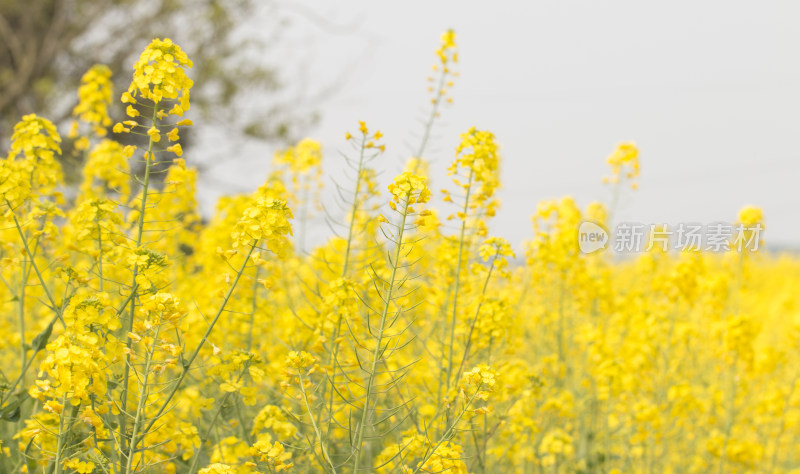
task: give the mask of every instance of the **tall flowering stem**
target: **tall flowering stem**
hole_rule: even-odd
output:
[[[369,195],[368,188],[366,163],[384,151],[384,147],[375,143],[382,138],[382,133],[378,130],[373,133],[369,132],[367,125],[363,121],[359,123],[360,140],[347,133],[346,137],[348,141],[357,142],[359,157],[356,172],[356,179],[348,215],[348,221],[346,246],[340,276],[343,283],[347,285],[351,262],[356,231],[360,221],[359,215]],[[333,422],[333,411],[335,391],[334,387],[337,375],[337,359],[339,351],[343,315],[339,314],[331,336],[331,343],[328,362],[330,369],[328,380],[330,384],[330,390],[328,402],[328,420],[326,431],[329,435]],[[371,155],[372,150],[378,151]]]
[[[223,300],[197,346],[188,358],[183,360],[181,371],[168,394],[151,420],[146,426],[145,431],[149,431],[160,417],[168,408],[172,400],[180,388],[192,366],[226,308],[256,248],[261,244],[281,258],[285,257],[289,245],[286,235],[291,233],[291,226],[288,220],[292,218],[291,211],[286,207],[285,202],[268,197],[265,189],[265,194],[258,193],[237,223],[231,235],[235,249],[234,252],[243,251],[243,260],[225,294]]]
[[[129,119],[114,126],[114,133],[139,133],[148,136],[148,146],[144,156],[145,167],[135,229],[134,250],[139,251],[142,245],[145,231],[152,168],[156,163],[156,147],[162,137],[159,123],[170,115],[181,116],[189,107],[189,92],[193,84],[184,70],[191,67],[192,63],[181,49],[169,39],[155,39],[146,48],[134,66],[133,78],[130,87],[122,96],[122,102],[128,104],[126,111]],[[127,409],[133,340],[130,336],[135,325],[137,298],[131,297],[127,321],[126,362],[123,374],[119,421],[123,444],[123,452],[133,453],[138,428],[141,421],[137,417],[133,435],[128,446],[127,421]],[[139,262],[135,261],[132,271],[131,293],[135,291],[141,270]],[[152,109],[147,125],[141,124],[137,120],[141,115],[140,109]],[[133,459],[120,460],[120,471],[126,473],[131,468]],[[179,157],[183,153],[179,143],[165,148]],[[177,142],[179,138],[177,126],[166,135],[168,140]],[[146,391],[146,387],[141,387],[140,392]],[[177,123],[189,124],[188,120]],[[169,108],[170,101],[174,105]]]
[[[416,212],[412,205],[417,203],[422,204],[429,201],[431,194],[426,185],[424,179],[409,172],[404,172],[395,178],[389,189],[393,196],[390,206],[393,210],[399,213],[401,221],[397,228],[394,258],[390,260],[391,274],[384,287],[384,292],[381,296],[383,307],[380,314],[377,332],[374,336],[374,348],[368,362],[369,367],[364,385],[365,394],[360,421],[356,428],[353,444],[353,453],[354,457],[353,472],[358,472],[360,462],[362,455],[363,437],[373,409],[372,402],[376,381],[378,365],[383,359],[383,347],[385,332],[388,328],[387,321],[391,305],[394,298],[393,294],[398,280],[398,270],[401,266],[400,261],[404,248],[404,237],[407,219]]]
[[[454,274],[453,300],[450,313],[448,354],[446,358],[445,390],[449,392],[452,381],[452,373],[454,366],[454,349],[463,260],[465,247],[468,243],[468,225],[472,225],[475,232],[480,231],[481,222],[471,222],[481,211],[492,216],[494,204],[492,198],[499,183],[499,161],[498,146],[492,133],[487,131],[480,131],[473,127],[466,133],[461,136],[461,141],[456,150],[456,158],[449,169],[449,174],[457,176],[463,171],[468,175],[465,183],[454,177],[454,183],[465,191],[463,207],[455,216],[461,221],[456,266]],[[451,195],[445,194],[445,201],[452,201]]]
[[[427,147],[429,143],[435,120],[439,117],[439,111],[443,102],[452,103],[452,98],[447,95],[447,89],[454,85],[452,80],[456,73],[452,70],[458,61],[458,55],[455,41],[457,36],[453,30],[448,30],[441,35],[441,44],[436,53],[438,61],[433,67],[434,72],[438,72],[438,79],[435,87],[430,85],[429,90],[432,95],[431,100],[431,109],[424,126],[422,138],[414,156],[418,159],[411,171],[417,173],[421,170],[417,169],[421,164]],[[436,80],[432,77],[428,77],[429,83]]]

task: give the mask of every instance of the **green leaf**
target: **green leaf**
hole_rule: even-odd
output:
[[[27,392],[23,391],[15,394],[15,399],[11,401],[5,406],[0,409],[0,420],[11,422],[15,422],[19,420],[21,412],[21,405],[30,397]]]
[[[32,342],[31,347],[34,351],[36,353],[44,349],[45,348],[52,333],[53,327],[55,321],[53,321],[40,333],[36,336]]]

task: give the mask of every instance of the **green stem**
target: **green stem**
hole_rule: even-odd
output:
[[[445,366],[447,345],[443,343],[447,339],[448,327],[446,323],[442,325],[440,362],[438,360],[439,374],[437,388],[437,395],[436,400],[442,400],[444,384],[443,375],[445,375]],[[448,285],[447,293],[441,305],[437,314],[437,320],[442,320],[446,322],[448,306],[452,290],[452,286]],[[437,415],[441,408],[441,403],[437,409]]]
[[[351,252],[353,236],[355,228],[355,222],[358,209],[358,198],[360,190],[364,165],[364,155],[365,151],[366,135],[364,135],[362,139],[356,183],[351,208],[348,235],[342,273],[342,277],[346,277],[349,266],[349,260]]]
[[[440,445],[454,436],[456,427],[458,423],[466,412],[473,401],[474,401],[475,397],[479,391],[480,386],[475,394],[468,401],[467,399],[461,412],[456,417],[451,425],[450,425],[431,450],[429,450],[418,464],[412,474],[419,472],[422,467],[429,458],[433,455]]]
[[[228,392],[223,397],[218,408],[214,414],[204,435],[200,440],[200,445],[192,460],[188,473],[193,474],[197,471],[198,466],[203,447],[210,437],[211,431],[216,425],[216,421],[221,413],[223,408],[232,394],[232,392]]]
[[[459,241],[458,257],[457,258],[453,298],[453,305],[450,324],[450,335],[448,361],[446,380],[446,392],[449,392],[453,367],[454,341],[457,311],[458,298],[460,287],[460,279],[466,228],[467,214],[469,206],[471,187],[473,180],[474,171],[470,169],[469,179],[466,190],[466,194],[463,211],[463,215]]]
[[[57,440],[57,447],[54,465],[55,474],[61,474],[63,469],[63,453],[66,447],[67,436],[71,430],[77,415],[80,405],[72,406],[68,417],[66,427],[65,426],[65,413],[67,402],[67,398],[66,394],[62,398],[62,415],[60,419],[59,430]]]
[[[396,245],[395,257],[392,262],[392,271],[384,299],[384,304],[380,319],[379,328],[371,360],[371,365],[367,382],[365,389],[365,400],[360,423],[357,428],[354,445],[356,451],[353,472],[357,473],[360,460],[364,430],[369,416],[371,395],[374,388],[377,366],[380,356],[386,321],[388,314],[399,265],[399,261],[403,245],[402,245],[409,205],[408,200],[410,197],[410,192],[406,197],[401,221],[398,232],[398,237]]]
[[[172,399],[180,388],[194,361],[210,335],[215,325],[224,311],[226,306],[234,291],[258,242],[254,240],[244,260],[224,298],[222,303],[216,314],[212,320],[198,345],[189,358],[183,362],[183,368],[171,391],[149,423],[144,431],[149,431],[167,408]]]
[[[780,441],[783,436],[786,429],[786,416],[790,408],[791,408],[790,401],[792,399],[797,386],[798,375],[795,375],[792,382],[791,388],[784,401],[779,429],[774,441],[774,448],[771,460],[771,466],[769,472],[774,473],[778,461],[778,457],[780,446]]]
[[[253,342],[253,335],[255,320],[255,314],[257,310],[257,301],[259,286],[258,278],[260,273],[260,267],[256,266],[255,272],[253,280],[252,293],[253,291],[252,297],[251,312],[249,322],[248,334],[247,341],[247,350],[248,354],[251,351]]]
[[[102,292],[104,291],[103,265],[102,229],[99,222],[99,216],[96,220],[97,225],[98,237],[98,265],[99,287],[99,291]]]
[[[308,208],[309,190],[306,186],[303,190],[302,197],[300,204],[300,226],[298,234],[298,248],[301,254],[305,251],[305,245],[307,222],[309,213]]]
[[[304,381],[302,373],[302,369],[298,369],[298,378],[299,382],[298,384],[301,391],[304,403],[309,416],[324,458],[330,467],[330,472],[336,474],[336,469],[328,453],[321,433],[316,421],[312,410],[310,406],[304,384]],[[321,467],[325,470],[325,465]],[[313,446],[311,448],[313,451]]]
[[[364,166],[366,135],[363,135],[360,150],[355,187],[349,217],[349,222],[348,235],[341,276],[344,280],[348,274],[351,250],[359,204],[359,196]],[[330,434],[331,427],[333,423],[333,408],[335,391],[334,387],[336,378],[336,359],[338,354],[339,344],[337,341],[341,330],[342,318],[340,315],[331,337],[331,348],[329,352],[329,357],[328,364],[331,368],[331,373],[329,379],[331,386],[328,403],[328,421],[326,430],[326,434]]]
[[[565,318],[564,304],[565,296],[565,282],[566,276],[562,270],[559,281],[558,306],[558,320],[557,339],[558,359],[560,365],[566,366],[565,349],[565,343],[564,339],[565,335],[565,327],[566,323]],[[559,371],[561,370],[559,366]]]
[[[134,455],[138,442],[140,441],[140,433],[146,433],[148,430],[140,431],[146,417],[145,412],[145,407],[147,406],[149,374],[151,373],[150,369],[155,353],[162,323],[158,323],[153,339],[152,346],[148,352],[143,373],[143,378],[140,382],[139,397],[132,435],[129,450],[127,456],[127,461],[126,472],[132,472]],[[145,435],[141,435],[142,440]]]
[[[234,392],[226,392],[221,401],[218,408],[211,419],[207,429],[200,441],[200,445],[193,459],[188,472],[190,474],[194,474],[198,468],[200,457],[203,451],[203,447],[210,437],[212,429],[216,426],[216,422],[226,404],[228,399],[232,396]],[[239,375],[236,382],[240,382],[243,377],[247,372],[250,363],[247,364]]]
[[[429,140],[435,119],[438,115],[438,110],[441,103],[442,94],[441,93],[444,87],[448,69],[443,66],[441,69],[441,74],[431,110],[431,112],[425,125],[423,136],[415,157],[418,158],[417,167],[419,164],[419,160],[423,158],[423,154]],[[417,170],[416,168],[412,172],[416,174]]]
[[[12,210],[11,214],[15,224],[15,226],[22,240],[24,248],[34,270],[46,296],[58,318],[58,319],[62,319],[60,309],[53,298],[50,291],[45,283],[41,272],[35,262],[34,257],[31,251],[26,238],[19,222],[14,212]],[[6,199],[7,205],[11,208],[10,204]]]
[[[484,282],[478,306],[477,307],[475,313],[470,325],[470,329],[468,334],[464,352],[461,361],[459,368],[456,374],[455,380],[458,380],[464,368],[469,352],[471,345],[471,338],[479,316],[480,311],[484,302],[484,298],[494,267],[495,260],[493,260],[486,278]],[[494,255],[496,259],[499,254],[499,252]]]
[[[143,183],[141,202],[138,219],[136,244],[137,249],[141,246],[144,230],[144,226],[148,193],[150,181],[151,166],[153,162],[153,156],[154,140],[151,136],[148,145],[148,149],[145,155],[145,173]],[[120,431],[121,432],[123,444],[126,438],[127,426],[127,420],[124,414],[127,413],[127,398],[131,360],[130,355],[132,344],[132,340],[129,335],[126,342],[126,346],[128,353],[123,375],[121,399],[120,404],[120,410],[123,415],[120,420]],[[135,318],[136,298],[132,297],[130,300],[130,308],[127,327],[127,333],[132,332]],[[135,264],[133,270],[131,289],[131,294],[134,294],[138,272],[138,264]],[[151,122],[154,128],[157,124],[158,104],[154,104]],[[127,468],[122,465],[122,460],[120,460],[122,474],[128,472]],[[126,464],[130,467],[130,459]],[[133,448],[128,451],[133,452]]]
[[[25,337],[25,305],[26,289],[28,277],[28,264],[24,263],[23,265],[20,290],[19,295],[19,320],[20,342],[20,363],[22,363],[26,360]]]
[[[726,463],[727,451],[728,444],[730,439],[735,422],[736,412],[736,406],[735,408],[737,391],[736,376],[736,366],[738,362],[738,353],[733,361],[730,373],[730,384],[728,402],[727,417],[723,442],[720,457],[719,469],[718,470],[719,474],[723,474],[725,472],[724,468]]]

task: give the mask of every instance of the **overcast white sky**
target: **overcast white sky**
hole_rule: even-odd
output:
[[[323,121],[309,135],[324,143],[326,173],[336,176],[343,162],[337,151],[347,151],[343,136],[361,120],[383,131],[388,148],[383,162],[387,180],[400,169],[421,129],[418,120],[426,109],[426,81],[442,31],[454,27],[460,54],[459,77],[453,92],[455,103],[443,112],[429,156],[433,160],[434,190],[447,185],[444,170],[452,159],[458,136],[472,126],[494,131],[502,147],[502,208],[492,225],[492,232],[517,244],[531,235],[530,217],[538,201],[572,194],[582,206],[594,200],[610,201],[610,191],[600,178],[609,172],[605,160],[618,142],[632,140],[640,147],[642,168],[639,191],[626,194],[618,210],[617,220],[658,223],[731,221],[745,203],[765,208],[767,244],[800,245],[800,35],[800,3],[789,1],[678,1],[664,2],[622,1],[422,1],[382,2],[353,0],[285,2],[280,3],[293,22],[285,47],[290,57],[304,57],[321,84],[347,74],[340,88],[320,106]],[[252,159],[242,160],[236,169],[225,168],[226,179],[254,187],[264,178],[272,151],[269,147],[251,147]]]

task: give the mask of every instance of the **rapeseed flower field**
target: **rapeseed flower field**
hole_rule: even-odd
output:
[[[342,134],[350,181],[338,184],[338,207],[343,212],[327,241],[308,252],[300,251],[298,228],[319,212],[323,156],[320,143],[308,138],[275,155],[273,171],[252,194],[221,198],[211,219],[203,219],[197,210],[196,172],[181,146],[192,87],[190,54],[168,39],[154,39],[134,65],[130,87],[120,94],[111,90],[111,69],[99,64],[85,73],[74,110],[74,126],[63,139],[48,119],[28,114],[14,128],[9,152],[0,162],[0,380],[0,472],[59,473],[179,473],[230,474],[288,472],[469,473],[800,473],[800,258],[764,253],[754,229],[767,228],[761,208],[731,209],[730,225],[746,226],[747,247],[728,242],[718,252],[692,245],[677,253],[656,245],[626,258],[582,250],[578,228],[585,220],[609,229],[616,202],[579,204],[569,196],[532,207],[531,236],[521,251],[489,230],[499,203],[501,152],[498,137],[488,130],[465,130],[446,170],[453,179],[442,189],[431,188],[426,150],[430,129],[451,97],[458,61],[455,33],[447,31],[436,51],[429,119],[416,152],[387,188],[377,185],[378,159],[385,159],[383,136],[375,124],[356,123]],[[616,195],[635,192],[641,165],[637,146],[626,141],[610,153],[607,182]],[[84,157],[83,180],[73,196],[65,197],[60,155],[65,139]],[[136,137],[126,146],[112,137]],[[112,110],[125,108],[125,117],[111,117]]]

